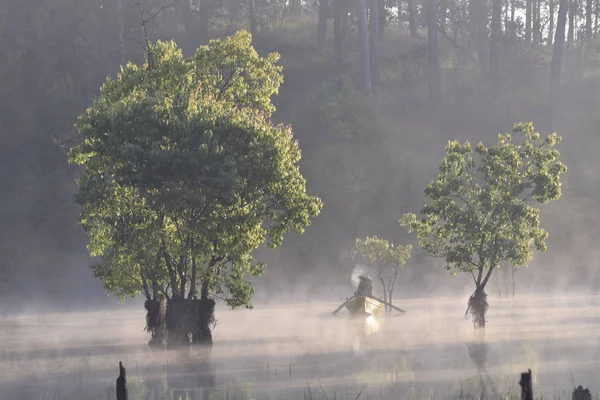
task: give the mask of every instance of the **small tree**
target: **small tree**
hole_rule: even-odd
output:
[[[513,134],[522,138],[521,144],[514,143],[512,134],[499,134],[497,144],[487,149],[481,142],[473,149],[469,142],[462,144],[451,140],[445,147],[446,156],[442,160],[439,167],[440,172],[425,190],[425,196],[431,201],[422,208],[422,218],[418,220],[415,214],[405,214],[400,222],[410,231],[416,231],[421,246],[431,255],[445,258],[447,270],[454,274],[459,271],[471,274],[475,285],[475,290],[468,303],[467,313],[470,312],[476,327],[484,327],[488,304],[484,290],[494,270],[504,261],[516,267],[523,266],[533,258],[532,250],[545,251],[547,232],[540,227],[540,210],[534,205],[545,204],[559,198],[561,194],[560,175],[566,172],[566,167],[559,160],[560,153],[554,148],[562,140],[556,133],[541,139],[531,123],[521,123],[513,127]]]
[[[410,253],[412,249],[411,245],[404,246],[391,243],[374,235],[373,237],[367,237],[364,241],[356,238],[353,254],[365,257],[371,270],[380,284],[385,301],[391,304],[395,285],[399,268],[403,266],[410,257]],[[390,307],[386,305],[386,310]]]
[[[78,183],[77,202],[82,206],[81,223],[88,233],[90,254],[103,257],[103,262],[94,266],[95,275],[103,280],[108,291],[123,297],[143,293],[148,301],[156,301],[161,294],[174,306],[167,312],[169,339],[186,341],[189,333],[197,343],[213,343],[210,328],[213,321],[214,298],[222,299],[231,307],[249,306],[253,288],[244,277],[261,275],[264,265],[253,260],[253,251],[264,242],[275,248],[280,245],[286,232],[292,229],[301,232],[321,210],[320,199],[307,195],[305,181],[299,170],[300,150],[288,126],[272,124],[269,118],[274,110],[270,97],[278,91],[282,78],[275,53],[261,58],[251,45],[250,34],[243,32],[200,48],[187,60],[173,42],[150,44],[147,62],[142,66],[127,64],[114,81],[109,79],[103,86],[100,96],[78,121],[77,127],[83,141],[70,150],[70,160],[85,167]]]

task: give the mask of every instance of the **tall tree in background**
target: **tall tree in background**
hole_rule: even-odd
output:
[[[487,148],[480,142],[474,149],[469,142],[461,144],[457,141],[450,141],[445,147],[445,156],[439,165],[439,175],[430,182],[425,190],[425,195],[429,202],[423,207],[421,220],[414,214],[405,214],[400,223],[410,231],[415,231],[424,250],[432,256],[444,258],[446,262],[446,269],[452,274],[463,272],[471,274],[476,289],[468,302],[467,314],[471,314],[475,327],[485,327],[488,304],[485,289],[493,272],[504,262],[517,267],[527,264],[533,258],[533,250],[544,251],[548,234],[540,225],[540,211],[534,204],[542,205],[559,198],[561,194],[560,175],[566,172],[566,168],[559,159],[560,154],[554,147],[560,143],[560,137],[554,133],[542,139],[531,124],[517,124],[513,129],[513,134],[499,134],[497,145]]]
[[[554,42],[551,64],[551,93],[550,116],[550,121],[551,127],[553,130],[556,120],[556,114],[558,109],[559,91],[561,80],[563,59],[564,55],[565,29],[568,5],[569,0],[560,0],[558,13],[556,34]]]
[[[407,10],[409,27],[410,37],[415,41],[418,37],[418,31],[416,21],[414,0],[407,0]]]
[[[299,171],[300,151],[288,126],[273,125],[269,119],[274,109],[270,97],[278,91],[282,78],[275,53],[261,58],[252,47],[250,34],[241,31],[234,36],[197,49],[193,57],[186,59],[173,43],[157,42],[148,49],[153,58],[141,66],[127,64],[115,80],[108,79],[94,103],[77,121],[82,142],[71,149],[70,160],[85,167],[78,183],[77,201],[82,207],[81,222],[88,234],[90,255],[103,257],[103,262],[94,266],[95,275],[103,280],[108,291],[123,297],[143,293],[149,301],[157,301],[159,294],[167,298],[166,325],[170,344],[186,343],[190,334],[194,343],[212,344],[211,325],[214,320],[214,297],[223,299],[231,307],[249,306],[253,288],[245,277],[260,275],[264,265],[253,260],[253,251],[263,243],[276,248],[290,229],[301,232],[320,211],[321,200],[306,194],[305,181]]]
[[[590,40],[593,36],[592,15],[593,17],[593,0],[586,0],[586,9],[585,14],[586,18],[585,31],[585,38],[586,40]]]
[[[333,0],[332,4],[333,10],[333,23],[334,45],[334,53],[336,61],[341,64],[344,60],[344,35],[343,28],[344,8],[344,0]]]
[[[357,30],[359,50],[360,76],[361,87],[369,96],[372,92],[371,85],[370,60],[369,40],[367,22],[367,11],[366,0],[356,0],[357,25],[358,29]]]
[[[369,23],[370,31],[370,63],[371,85],[374,102],[377,104],[379,100],[380,90],[380,31],[379,4],[378,0],[370,0],[371,5],[370,10],[370,25]]]
[[[568,14],[569,22],[567,38],[567,43],[569,48],[571,49],[575,47],[575,40],[576,22],[578,6],[577,0],[569,0]]]
[[[327,28],[327,24],[329,11],[329,0],[319,0],[317,35],[317,43],[319,51],[326,51]]]
[[[487,76],[489,69],[489,61],[488,46],[489,42],[488,29],[488,0],[476,0],[477,8],[477,45],[478,61],[483,75]]]
[[[250,32],[253,37],[255,37],[257,32],[257,24],[258,26],[256,11],[255,4],[255,0],[248,0],[248,10],[249,20]]]
[[[502,9],[502,0],[493,0],[492,9],[491,31],[490,52],[490,76],[492,84],[493,96],[498,94],[494,92],[498,89],[499,79],[499,62],[501,49],[502,35],[501,27]]]
[[[532,34],[533,4],[533,0],[525,0],[526,7],[525,20],[526,20],[525,25],[525,41],[527,44],[531,43],[532,39]]]
[[[554,42],[555,28],[555,11],[556,5],[555,0],[548,0],[549,25],[547,42],[549,46],[552,46]]]
[[[427,3],[428,39],[428,63],[427,72],[429,91],[429,98],[434,109],[438,109],[441,105],[441,82],[439,60],[439,51],[437,29],[438,31],[437,22],[437,4],[436,0],[428,0]]]

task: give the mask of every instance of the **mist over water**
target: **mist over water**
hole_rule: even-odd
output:
[[[535,397],[564,393],[569,398],[574,381],[598,394],[600,386],[594,376],[599,366],[596,334],[600,328],[600,297],[565,296],[551,298],[541,295],[513,300],[492,298],[486,334],[476,334],[469,320],[463,319],[466,298],[447,297],[399,300],[396,304],[409,312],[404,315],[392,314],[379,320],[350,319],[344,309],[337,317],[330,314],[338,304],[331,302],[260,303],[252,310],[226,310],[224,306],[217,307],[218,324],[214,332],[215,344],[212,350],[194,348],[187,351],[153,351],[146,344],[148,339],[144,331],[144,315],[139,308],[124,306],[119,310],[73,313],[39,313],[5,318],[0,325],[0,398],[24,400],[46,398],[75,399],[114,399],[114,385],[118,372],[118,362],[122,360],[127,370],[130,399],[145,398],[150,393],[165,393],[181,390],[213,398],[264,399],[270,398],[299,399],[311,392],[313,398],[355,398],[362,391],[361,398],[451,398],[459,395],[478,397],[484,388],[487,398],[517,398],[519,374],[530,368],[534,371]]]

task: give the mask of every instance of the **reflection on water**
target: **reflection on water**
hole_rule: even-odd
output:
[[[472,324],[462,318],[464,299],[426,299],[401,302],[408,313],[397,318],[384,316],[358,319],[330,315],[336,304],[294,305],[231,311],[217,310],[220,323],[214,333],[215,345],[210,351],[199,349],[176,352],[153,351],[145,343],[143,310],[119,313],[32,315],[0,320],[0,400],[48,398],[98,400],[113,398],[118,362],[122,360],[127,370],[130,399],[287,399],[318,398],[355,399],[362,390],[362,398],[375,396],[379,399],[421,398],[480,397],[484,387],[488,396],[518,393],[518,375],[530,368],[537,377],[535,395],[573,388],[572,379],[597,394],[600,386],[594,375],[600,366],[597,333],[600,327],[600,299],[587,298],[570,303],[564,299],[515,304],[510,301],[496,301],[484,337],[474,336]]]
[[[380,331],[382,322],[380,316],[370,315],[366,317],[355,317],[350,319],[352,328],[355,332],[355,339],[353,340],[352,349],[355,354],[360,354],[369,348],[370,337]]]

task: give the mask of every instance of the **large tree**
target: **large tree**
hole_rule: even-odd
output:
[[[320,211],[321,200],[306,193],[305,182],[299,170],[300,151],[289,126],[271,124],[270,117],[274,109],[270,99],[278,90],[282,77],[276,54],[260,57],[252,47],[250,34],[243,32],[200,48],[187,60],[173,42],[160,42],[150,45],[145,65],[126,64],[115,80],[110,79],[102,86],[101,94],[79,119],[77,125],[82,141],[70,150],[70,160],[85,167],[78,183],[77,201],[82,208],[81,221],[89,236],[89,249],[92,255],[102,257],[102,262],[94,266],[95,275],[103,279],[108,291],[123,297],[143,293],[149,302],[163,295],[174,306],[199,299],[193,312],[201,322],[185,321],[186,316],[168,322],[169,340],[186,340],[190,333],[194,342],[212,343],[210,324],[213,318],[214,298],[223,299],[230,307],[249,306],[253,287],[244,277],[260,275],[265,265],[254,261],[252,253],[263,242],[273,247],[280,246],[284,234],[293,228],[300,233]]]
[[[467,142],[450,141],[445,147],[446,156],[441,161],[438,176],[425,188],[425,196],[429,201],[422,210],[422,218],[418,219],[415,214],[405,214],[400,223],[410,231],[416,231],[420,244],[429,255],[445,258],[447,270],[454,274],[461,271],[471,274],[476,289],[467,304],[476,327],[484,327],[488,304],[486,298],[485,288],[494,270],[503,262],[518,266],[525,265],[533,258],[533,248],[543,252],[546,248],[545,240],[549,234],[540,226],[540,210],[535,206],[558,199],[561,194],[560,176],[567,169],[559,159],[560,153],[554,148],[562,139],[555,133],[542,139],[531,124],[516,124],[512,134],[499,134],[497,144],[489,148],[480,143],[474,148]]]

